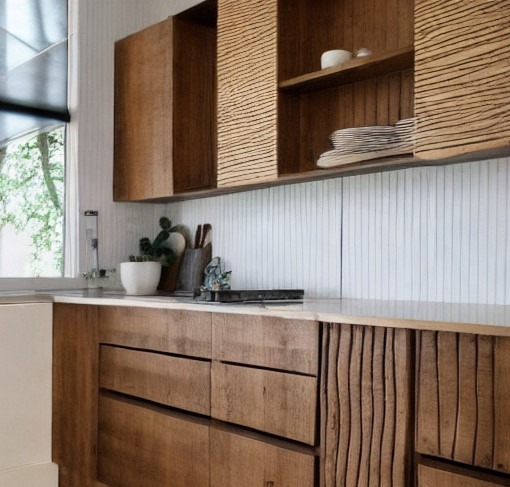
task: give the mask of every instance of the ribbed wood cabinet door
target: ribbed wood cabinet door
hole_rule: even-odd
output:
[[[226,187],[273,180],[277,177],[277,0],[218,0],[218,7],[218,151],[218,187]]]
[[[321,396],[321,487],[361,486],[381,486],[404,487],[411,485],[411,400],[411,330],[348,325],[324,324]]]
[[[510,473],[510,338],[439,332],[423,332],[417,334],[417,427],[416,450],[421,453],[440,457],[467,464]]]
[[[510,142],[510,69],[510,3],[506,0],[451,0],[447,2],[440,0],[415,0],[415,113],[417,121],[416,156],[428,159],[459,155],[465,153],[508,146]]]

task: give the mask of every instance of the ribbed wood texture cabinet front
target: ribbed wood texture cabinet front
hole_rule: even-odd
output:
[[[510,338],[424,331],[418,333],[417,346],[417,427],[416,450],[421,453],[444,458],[467,464],[510,473]]]
[[[323,339],[323,356],[321,394],[321,486],[329,487],[376,485],[380,486],[407,487],[411,485],[412,427],[412,377],[411,330],[349,325],[324,324]]]
[[[416,157],[430,159],[453,156],[480,150],[508,147],[510,143],[510,111],[508,107],[510,98],[510,54],[508,47],[510,40],[510,3],[506,0],[451,0],[446,3],[440,0],[415,0],[415,114],[417,118]]]
[[[226,187],[258,182],[271,181],[277,179],[277,64],[277,0],[218,0],[218,170],[217,181],[218,187]]]

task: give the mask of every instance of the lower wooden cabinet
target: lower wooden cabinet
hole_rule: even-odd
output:
[[[459,468],[454,472],[429,466],[418,465],[418,487],[493,487],[506,486],[510,485],[510,481],[500,480],[488,475],[485,475],[486,478],[481,478],[484,474],[474,477],[473,474],[467,471],[464,474]]]
[[[112,487],[152,487],[175,486],[204,487],[209,486],[209,426],[205,421],[201,422],[186,416],[171,413],[164,409],[139,404],[133,401],[102,394],[99,398],[98,461],[98,479]]]
[[[417,417],[416,450],[420,453],[479,467],[510,473],[510,338],[428,331],[417,332]]]
[[[291,450],[255,439],[212,427],[211,432],[211,487],[314,487],[315,460],[314,455]]]
[[[324,324],[323,335],[323,356],[320,400],[321,406],[321,486],[336,487],[370,485],[405,487],[412,485],[412,449],[411,434],[413,426],[412,401],[412,365],[411,344],[412,332],[408,330],[364,326]]]

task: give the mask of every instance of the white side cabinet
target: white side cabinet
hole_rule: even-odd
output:
[[[0,303],[0,487],[56,487],[58,483],[58,467],[51,462],[52,353],[52,303],[32,303],[4,304]]]

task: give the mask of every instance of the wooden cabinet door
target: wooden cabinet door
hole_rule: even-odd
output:
[[[421,453],[445,458],[467,464],[510,473],[510,338],[424,331],[417,334],[417,413],[416,450]]]
[[[417,118],[416,157],[430,159],[453,156],[476,151],[506,147],[510,144],[510,52],[507,47],[510,42],[510,2],[503,0],[451,0],[445,3],[437,0],[415,0],[415,114]]]
[[[317,378],[307,376],[213,362],[212,369],[212,393],[211,416],[217,419],[245,426],[286,438],[303,442],[311,445],[315,445],[317,397]]]
[[[277,0],[218,0],[218,172],[217,181],[218,187],[227,187],[274,180],[277,176],[277,57],[278,52],[277,35]]]
[[[321,485],[328,487],[339,487],[347,485],[369,485],[384,485],[396,487],[406,487],[411,485],[411,453],[412,409],[411,384],[412,376],[411,353],[411,330],[349,325],[324,324],[323,337],[323,355],[321,393]]]
[[[59,465],[59,486],[64,487],[73,487],[79,485],[94,485],[96,477],[98,376],[99,358],[97,307],[92,306],[65,304],[55,304],[53,319],[53,343],[52,440],[52,460]]]
[[[122,487],[180,487],[184,486],[195,487],[209,487],[209,425],[204,421],[193,420],[187,416],[174,414],[163,409],[144,405],[138,403],[101,394],[99,404],[98,479],[108,485]]]
[[[314,487],[314,466],[315,460],[313,455],[290,450],[258,440],[242,436],[215,428],[211,428],[211,487]]]
[[[173,90],[172,49],[173,22],[171,18],[119,41],[115,45],[114,176],[114,201],[128,201],[167,197],[173,194],[172,153],[173,148],[172,125],[172,96]]]
[[[470,476],[469,473],[464,474],[457,472],[451,472],[444,470],[422,465],[418,465],[418,487],[498,487],[504,485],[510,485],[510,482],[501,481],[489,479],[483,479],[479,476],[475,477]]]

